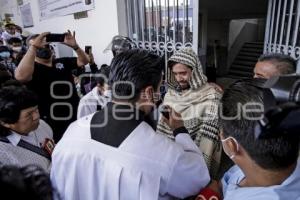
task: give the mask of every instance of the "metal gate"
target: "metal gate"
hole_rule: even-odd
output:
[[[165,56],[166,62],[168,58],[175,51],[183,47],[192,47],[198,53],[198,0],[126,0],[126,8],[128,35],[134,42],[137,48],[145,49],[157,53],[158,55]]]
[[[266,26],[265,40],[264,51],[265,53],[270,52],[284,53],[298,60],[300,59],[300,31],[299,27],[300,17],[300,0],[269,0],[267,21]]]

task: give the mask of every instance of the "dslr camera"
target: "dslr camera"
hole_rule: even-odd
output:
[[[265,113],[262,119],[258,123],[255,130],[255,134],[256,138],[267,138],[271,137],[273,138],[279,135],[286,134],[294,135],[299,134],[300,126],[300,75],[285,75],[277,77],[273,77],[265,82],[263,86],[264,102]]]

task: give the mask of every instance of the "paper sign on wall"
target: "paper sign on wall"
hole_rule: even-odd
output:
[[[29,3],[27,4],[26,4],[22,6],[20,6],[20,12],[22,21],[24,28],[33,27],[34,23],[33,25],[33,20],[31,8],[30,3]]]
[[[67,15],[75,13],[89,10],[94,9],[94,0],[39,0],[40,18],[40,20],[42,20],[54,17]]]

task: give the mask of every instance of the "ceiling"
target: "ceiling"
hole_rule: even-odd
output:
[[[268,0],[199,0],[199,4],[200,10],[206,10],[208,13],[208,18],[211,19],[236,19],[257,18],[265,18],[267,14],[268,2]]]

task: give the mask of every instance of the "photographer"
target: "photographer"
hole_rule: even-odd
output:
[[[42,119],[46,121],[53,129],[54,134],[54,138],[56,142],[60,139],[65,130],[70,123],[76,119],[76,114],[79,98],[77,95],[75,85],[73,81],[72,70],[83,66],[89,62],[89,58],[81,48],[79,47],[75,38],[75,32],[72,34],[69,30],[65,35],[62,43],[72,48],[76,52],[78,57],[73,57],[53,59],[53,53],[50,48],[48,43],[46,42],[46,38],[49,33],[43,33],[39,35],[34,35],[28,38],[27,41],[29,48],[23,59],[21,61],[15,73],[16,80],[27,83],[29,88],[38,94],[39,100],[39,107]]]

